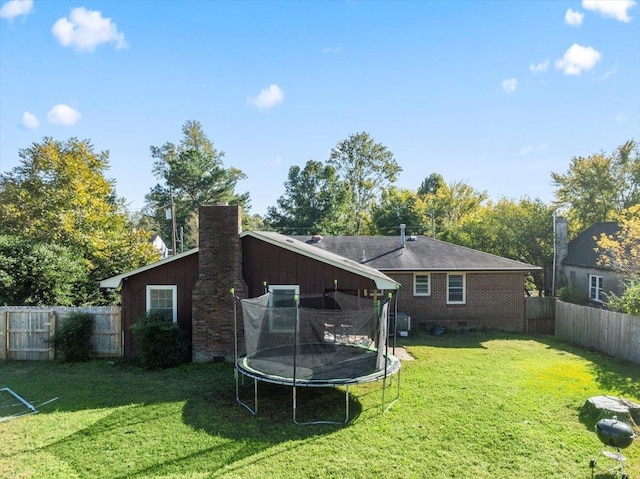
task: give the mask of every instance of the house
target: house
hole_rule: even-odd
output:
[[[170,253],[169,249],[165,243],[159,235],[154,235],[150,240],[155,250],[159,252],[161,260],[168,257]]]
[[[533,266],[424,237],[331,237],[300,240],[273,232],[241,231],[241,209],[235,205],[201,206],[199,213],[199,247],[102,281],[99,285],[104,288],[121,288],[124,350],[126,356],[134,355],[130,326],[149,309],[166,309],[175,322],[192,334],[192,359],[197,362],[233,357],[234,349],[234,329],[234,303],[230,289],[239,297],[256,297],[268,290],[287,289],[302,295],[336,289],[360,296],[380,297],[392,293],[397,295],[398,308],[412,317],[413,324],[436,325],[454,328],[487,328],[520,331],[525,330],[525,275],[537,269]]]
[[[480,328],[520,331],[525,331],[525,276],[541,268],[516,261],[441,241],[425,236],[404,236],[404,225],[400,225],[399,236],[315,236],[311,238],[297,237],[316,247],[372,267],[398,282],[401,286],[398,292],[398,308],[412,318],[412,323],[429,327],[440,326],[451,329]]]
[[[624,286],[624,278],[614,270],[599,264],[599,255],[596,250],[598,241],[602,234],[615,237],[620,231],[619,223],[613,222],[596,223],[576,236],[572,241],[567,241],[567,223],[565,219],[559,217],[556,222],[558,249],[557,289],[567,285],[572,285],[586,294],[591,302],[595,305],[602,305],[606,300],[606,295],[612,292],[617,295],[623,294]]]
[[[165,309],[175,322],[191,334],[192,342],[192,359],[196,362],[231,358],[234,354],[234,302],[230,289],[239,297],[252,297],[262,295],[265,290],[290,289],[301,295],[321,292],[336,288],[358,295],[368,295],[373,291],[380,295],[386,291],[396,292],[398,285],[395,281],[373,268],[319,249],[289,237],[271,232],[241,232],[241,208],[236,206],[218,205],[199,207],[199,247],[128,272],[100,281],[100,288],[121,289],[124,353],[127,357],[135,354],[130,326],[148,310]]]

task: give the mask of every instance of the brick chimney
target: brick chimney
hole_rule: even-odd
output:
[[[240,206],[230,206],[226,204],[208,205],[199,207],[199,275],[193,291],[192,304],[192,342],[193,350],[192,361],[199,362],[227,359],[232,359],[234,355],[234,333],[233,300],[229,290],[234,287],[237,296],[246,297],[247,288],[242,276],[242,259],[240,238],[242,213]],[[242,315],[238,307],[238,335],[242,330]]]

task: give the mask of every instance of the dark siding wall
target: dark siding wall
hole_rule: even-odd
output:
[[[468,328],[483,328],[523,332],[525,325],[524,314],[525,310],[524,273],[466,273],[466,304],[449,306],[446,302],[447,287],[446,283],[447,273],[431,273],[431,296],[413,296],[413,273],[388,273],[386,274],[402,284],[399,292],[398,309],[412,317],[412,329],[421,325],[428,327],[443,326],[451,329]]]
[[[345,291],[372,290],[376,288],[374,281],[292,252],[285,250],[251,237],[242,238],[243,276],[247,285],[249,298],[264,294],[263,281],[273,285],[282,284],[299,284],[301,294],[323,292],[334,288],[334,280],[338,280],[338,289]]]
[[[131,358],[135,353],[130,327],[139,317],[145,314],[146,308],[146,285],[177,285],[177,322],[191,337],[192,325],[192,290],[198,275],[198,254],[194,253],[181,259],[169,263],[138,274],[124,280],[122,288],[123,308],[122,314],[124,341],[124,355]]]

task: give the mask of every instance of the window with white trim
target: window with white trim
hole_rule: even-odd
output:
[[[175,324],[177,321],[177,285],[146,285],[146,312],[159,311],[164,312]]]
[[[296,324],[298,311],[296,297],[299,296],[299,285],[269,285],[270,299],[270,312],[269,321],[270,331],[280,333],[294,333]]]
[[[595,275],[589,275],[589,298],[594,301],[601,302],[604,300],[603,293],[603,277]]]
[[[430,273],[414,273],[414,296],[427,296],[431,294],[430,287]]]
[[[447,304],[466,304],[466,275],[463,273],[447,273]]]

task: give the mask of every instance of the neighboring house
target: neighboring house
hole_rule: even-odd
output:
[[[170,250],[159,235],[154,235],[151,239],[152,246],[160,253],[160,258],[162,259],[167,258],[170,254]]]
[[[566,220],[559,218],[556,223],[558,242],[558,264],[557,289],[569,284],[588,295],[590,301],[599,306],[606,301],[606,295],[612,292],[618,296],[624,291],[624,279],[618,272],[599,264],[599,255],[596,251],[598,241],[602,234],[615,237],[620,231],[619,225],[614,222],[597,223],[581,233],[572,240],[567,243],[567,225]]]
[[[192,334],[192,357],[195,362],[234,357],[234,303],[230,289],[239,297],[256,297],[268,290],[284,289],[304,295],[336,289],[360,296],[381,297],[390,292],[397,293],[398,309],[412,316],[412,324],[436,325],[454,328],[487,328],[520,331],[525,329],[525,275],[539,268],[533,266],[424,237],[356,237],[332,237],[303,241],[273,232],[251,231],[241,232],[241,209],[236,206],[217,205],[200,207],[199,247],[100,282],[102,288],[121,288],[123,313],[124,350],[127,357],[134,354],[130,326],[148,310],[166,309],[180,326]]]

